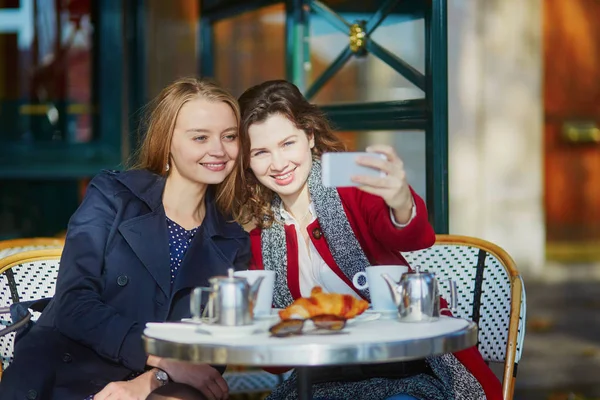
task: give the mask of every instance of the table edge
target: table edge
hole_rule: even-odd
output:
[[[247,346],[241,347],[219,344],[212,345],[204,343],[181,343],[149,337],[144,334],[142,336],[146,352],[155,356],[174,359],[196,363],[208,363],[220,365],[241,365],[261,367],[272,366],[301,366],[336,365],[404,361],[423,358],[463,350],[477,345],[478,339],[478,332],[477,325],[470,320],[466,326],[450,333],[421,339],[413,339],[396,342],[386,342],[363,344],[358,343],[341,345],[329,344],[309,344],[297,345],[293,353],[289,353],[289,347],[272,345],[251,348]]]

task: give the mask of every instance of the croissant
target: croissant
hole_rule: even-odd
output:
[[[310,318],[319,315],[334,315],[348,319],[352,318],[363,313],[368,307],[369,303],[364,300],[360,300],[348,294],[330,293],[323,293],[321,287],[317,286],[311,290],[311,296],[308,298],[300,298],[296,300],[289,306],[279,312],[279,316],[283,320],[294,318]]]

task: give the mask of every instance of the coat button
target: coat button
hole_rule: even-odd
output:
[[[38,395],[36,390],[29,390],[27,393],[27,399],[32,400],[38,399],[37,398],[37,394]]]
[[[316,239],[318,240],[319,239],[322,237],[322,233],[320,229],[318,228],[314,228],[312,232],[312,236]]]
[[[72,357],[71,354],[67,353],[64,353],[62,356],[62,361],[66,363],[70,363],[72,361]]]
[[[128,277],[125,275],[120,275],[117,279],[117,284],[122,287],[127,285],[128,283]]]

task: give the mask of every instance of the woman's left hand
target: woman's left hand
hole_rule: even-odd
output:
[[[392,210],[397,223],[404,224],[408,222],[412,214],[413,201],[412,194],[406,180],[406,175],[402,161],[391,146],[385,145],[374,145],[367,148],[367,152],[383,154],[386,158],[385,160],[374,157],[359,157],[356,162],[360,165],[373,168],[384,172],[388,175],[384,177],[362,176],[354,176],[351,180],[362,185],[358,188],[364,191],[381,197]]]
[[[111,382],[106,386],[97,394],[92,398],[95,400],[104,400],[108,399],[113,400],[145,400],[150,394],[154,390],[161,384],[154,378],[154,369],[128,381]]]

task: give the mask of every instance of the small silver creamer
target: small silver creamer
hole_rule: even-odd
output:
[[[198,287],[193,290],[190,301],[191,314],[194,319],[207,323],[226,326],[232,326],[249,325],[253,323],[253,312],[259,288],[264,277],[258,277],[251,286],[245,278],[234,276],[234,270],[230,268],[227,276],[216,276],[209,279],[210,287]],[[202,292],[208,292],[208,301],[203,311],[202,309]]]

